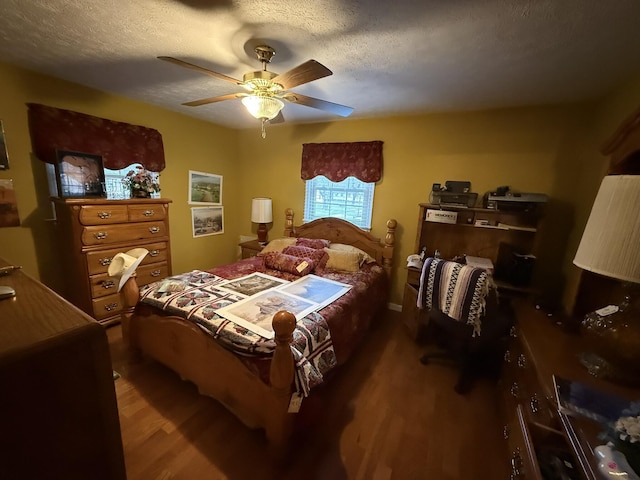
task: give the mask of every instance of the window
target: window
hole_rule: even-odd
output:
[[[105,179],[105,189],[108,199],[127,199],[131,198],[131,191],[124,185],[122,181],[129,171],[134,170],[138,164],[134,163],[122,169],[116,170],[112,170],[104,167]],[[151,198],[158,198],[161,196],[159,192],[151,193]],[[160,183],[159,176],[156,176],[158,184]],[[155,172],[149,172],[155,175],[158,174]]]
[[[340,182],[333,182],[323,176],[318,176],[306,181],[304,220],[306,222],[325,217],[334,217],[346,220],[366,230],[370,230],[375,183],[366,183],[354,177],[349,177]]]

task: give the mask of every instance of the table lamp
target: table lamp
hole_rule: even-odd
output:
[[[638,289],[640,282],[640,207],[640,175],[609,175],[603,179],[573,262],[577,267],[623,282],[625,296],[620,304],[607,306],[586,315],[582,322],[582,328],[589,341],[592,352],[582,354],[581,361],[592,375],[625,384],[635,385],[640,384],[640,303],[638,297]]]
[[[251,222],[259,224],[257,232],[258,236],[258,240],[261,245],[267,245],[267,236],[268,232],[266,224],[272,222],[272,200],[269,198],[254,198],[252,201],[252,207]]]

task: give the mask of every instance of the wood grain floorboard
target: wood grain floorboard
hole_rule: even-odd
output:
[[[461,397],[452,390],[458,374],[454,366],[446,364],[421,365],[419,359],[425,347],[410,340],[397,312],[388,311],[380,317],[346,366],[335,373],[327,384],[320,387],[305,401],[293,442],[293,453],[284,463],[271,460],[263,432],[248,429],[215,400],[200,395],[194,385],[181,379],[167,368],[126,348],[122,341],[120,325],[107,329],[114,369],[122,376],[115,382],[127,471],[129,480],[237,480],[307,479],[320,480],[393,480],[506,479],[509,475],[507,453],[498,411],[498,394],[495,382],[489,379],[479,379],[471,392]],[[309,406],[323,410],[321,421],[316,421],[304,412]]]

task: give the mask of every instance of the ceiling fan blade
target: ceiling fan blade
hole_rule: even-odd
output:
[[[286,72],[275,77],[272,81],[281,84],[285,90],[328,76],[332,75],[332,71],[315,60],[310,60]]]
[[[352,113],[354,109],[350,107],[303,95],[291,92],[286,94],[283,98],[288,101],[294,103],[326,111],[343,117],[347,117]]]
[[[230,94],[198,100],[182,103],[182,105],[189,106],[199,106],[207,104],[214,103],[227,100],[231,100],[243,96],[242,94],[234,93],[235,94]]]
[[[277,116],[270,120],[269,121],[270,125],[271,124],[283,123],[285,120],[281,110]]]
[[[241,81],[220,73],[209,70],[204,68],[172,57],[164,56],[160,56],[156,58],[184,67],[189,68],[204,74],[238,85],[238,84],[242,83]]]

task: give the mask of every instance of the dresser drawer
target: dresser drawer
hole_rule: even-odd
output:
[[[84,227],[81,238],[83,245],[89,246],[102,245],[147,239],[151,239],[155,237],[167,237],[169,233],[167,226],[164,222],[145,222],[120,225],[111,225]]]
[[[534,446],[534,442],[524,413],[520,406],[518,406],[509,424],[508,431],[509,458],[511,473],[511,478],[515,478],[523,480],[543,480],[536,454]]]
[[[107,296],[97,298],[92,300],[94,318],[98,321],[107,317],[119,314],[122,310],[124,305],[120,293],[115,293]]]
[[[167,215],[167,210],[166,205],[158,204],[151,205],[130,205],[128,208],[128,220],[131,222],[135,222],[159,220],[164,220]]]
[[[129,216],[127,205],[85,205],[80,207],[80,211],[78,216],[80,224],[85,225],[98,225],[120,223],[128,222]]]
[[[107,249],[86,253],[88,270],[89,275],[93,275],[106,273],[113,258],[117,253],[125,252],[131,249],[140,247],[148,250],[149,252],[140,265],[166,261],[168,257],[168,246],[167,242],[156,242],[158,243],[145,244],[126,247]]]
[[[91,294],[93,299],[97,298],[112,294],[117,292],[118,283],[118,279],[111,277],[106,273],[90,276]]]
[[[154,263],[147,265],[141,266],[137,269],[136,274],[136,281],[141,288],[144,285],[158,281],[168,276],[169,275],[169,271],[167,262],[161,262],[159,263]]]

